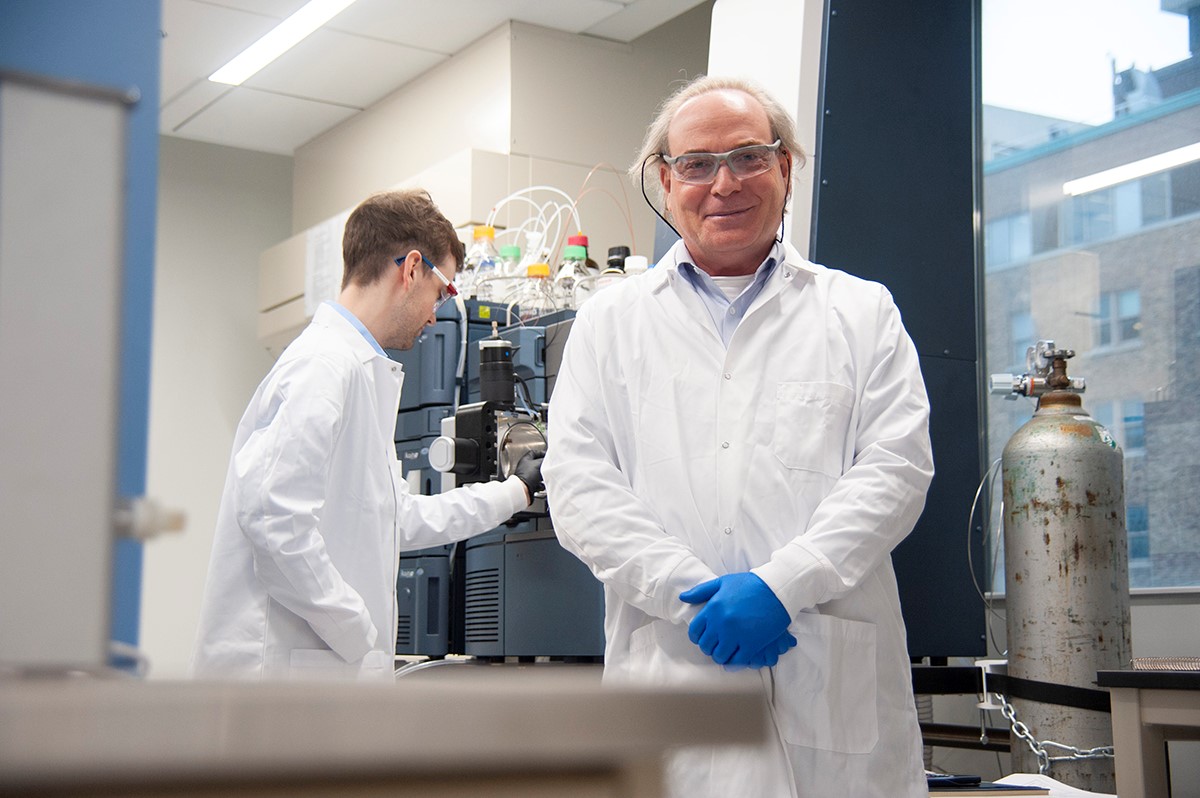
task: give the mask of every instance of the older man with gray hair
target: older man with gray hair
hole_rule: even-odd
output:
[[[789,115],[765,92],[748,82],[704,77],[683,86],[664,103],[631,173],[639,183],[649,179],[681,239],[652,270],[598,295],[580,310],[569,339],[551,405],[550,446],[544,470],[557,536],[603,581],[606,598],[605,680],[663,685],[749,685],[763,693],[776,732],[762,748],[681,752],[670,764],[670,790],[676,796],[788,796],[910,798],[927,795],[904,629],[890,552],[911,530],[921,512],[933,470],[928,431],[928,403],[915,349],[886,288],[807,261],[783,239],[781,227],[794,173],[805,161]]]

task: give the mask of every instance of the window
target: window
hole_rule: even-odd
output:
[[[1126,519],[1129,553],[1131,564],[1139,560],[1144,561],[1149,559],[1150,555],[1149,524],[1149,515],[1148,508],[1144,505],[1129,504],[1126,511]]]
[[[1093,418],[1108,429],[1121,447],[1127,457],[1144,455],[1145,449],[1144,402],[1138,399],[1091,404],[1084,395],[1085,404]]]
[[[1196,162],[1170,171],[1170,213],[1172,218],[1182,217],[1200,212],[1200,162]]]
[[[1149,225],[1168,219],[1169,193],[1169,182],[1167,173],[1159,173],[1147,177],[1140,181],[1142,214],[1142,225]]]
[[[989,269],[1005,265],[1017,261],[1028,260],[1032,252],[1032,241],[1030,216],[1027,212],[987,222],[985,230],[985,262]]]
[[[1058,33],[1078,25],[1087,5],[1067,0],[1012,5],[1006,0],[983,0],[982,57],[983,140],[1006,142],[983,155],[984,315],[985,372],[1025,371],[1025,350],[1039,338],[1053,339],[1058,347],[1075,350],[1068,374],[1086,379],[1085,408],[1111,431],[1123,452],[1131,588],[1200,587],[1200,512],[1192,511],[1200,478],[1200,404],[1194,401],[1195,363],[1200,361],[1200,329],[1194,297],[1200,283],[1196,241],[1200,241],[1200,161],[1142,174],[1077,195],[1066,195],[1063,185],[1200,142],[1200,56],[1189,51],[1188,17],[1153,2],[1129,4],[1119,23],[1067,41]],[[1030,417],[1031,403],[992,396],[987,401],[988,463],[999,457],[1013,430]],[[1113,76],[1147,63],[1158,92],[1122,93],[1118,118]]]
[[[1126,290],[1125,291],[1100,293],[1099,306],[1096,313],[1097,325],[1096,341],[1101,346],[1110,346],[1140,338],[1142,328],[1139,290]]]
[[[1036,344],[1037,339],[1032,314],[1027,310],[1019,310],[1010,314],[1011,353],[1011,367],[1014,372],[1021,373],[1025,369],[1028,349]]]
[[[1070,198],[1066,202],[1068,218],[1066,227],[1067,237],[1063,245],[1080,244],[1112,237],[1115,230],[1114,212],[1115,196],[1112,188],[1096,191]]]

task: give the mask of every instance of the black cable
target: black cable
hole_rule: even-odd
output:
[[[682,237],[673,225],[661,214],[648,197],[645,186],[644,170],[649,160],[655,157],[660,157],[656,154],[651,154],[646,157],[642,164],[640,172],[641,192],[647,204],[658,217],[680,238]]]

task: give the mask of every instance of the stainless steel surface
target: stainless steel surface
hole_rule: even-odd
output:
[[[514,472],[516,465],[524,455],[530,452],[544,452],[546,448],[546,434],[543,427],[524,417],[503,416],[498,419],[499,440],[498,453],[500,476],[505,479]]]

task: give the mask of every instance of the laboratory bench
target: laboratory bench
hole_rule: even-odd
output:
[[[1200,740],[1200,671],[1120,670],[1098,672],[1097,684],[1108,689],[1111,695],[1117,794],[1124,798],[1165,798],[1170,794],[1167,744],[1168,740]]]
[[[228,796],[417,796],[521,798],[571,794],[572,798],[652,798],[661,795],[662,753],[678,746],[752,744],[766,740],[768,716],[759,693],[722,689],[650,689],[601,687],[595,668],[455,668],[453,674],[424,673],[389,684],[312,682],[230,683],[81,678],[0,678],[0,796]]]

